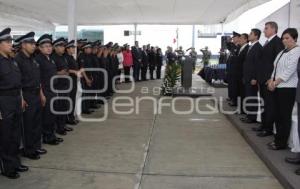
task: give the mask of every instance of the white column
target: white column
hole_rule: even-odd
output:
[[[195,48],[195,25],[193,25],[192,28],[192,47]]]
[[[134,24],[134,45],[136,40],[137,42],[137,24]]]
[[[77,7],[77,0],[68,0],[68,40],[70,41],[74,39],[76,42],[77,38],[77,19],[76,15]]]

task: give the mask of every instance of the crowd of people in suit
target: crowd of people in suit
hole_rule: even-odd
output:
[[[263,137],[274,136],[274,140],[267,145],[270,150],[283,150],[288,148],[288,140],[290,135],[292,122],[292,114],[295,103],[298,102],[298,112],[300,112],[299,108],[300,96],[300,85],[298,81],[298,73],[300,77],[300,64],[299,60],[300,54],[300,48],[297,44],[298,36],[298,31],[294,28],[288,28],[283,32],[281,37],[278,36],[278,26],[276,22],[266,22],[263,33],[267,39],[264,45],[260,45],[259,41],[262,34],[261,30],[256,28],[251,30],[249,35],[245,33],[241,34],[234,32],[231,42],[226,45],[230,51],[230,55],[227,61],[228,85],[228,102],[230,106],[239,107],[239,112],[245,116],[241,118],[241,121],[248,124],[257,123],[259,113],[262,120],[260,126],[252,128],[254,132],[257,132],[257,137]],[[300,156],[296,158],[286,158],[287,163],[300,164]],[[300,176],[300,168],[295,172]],[[297,123],[300,124],[300,119]]]
[[[64,141],[60,136],[64,136],[75,128],[71,126],[79,123],[75,115],[75,104],[80,103],[81,114],[91,114],[105,103],[102,99],[110,99],[115,92],[115,84],[122,83],[121,73],[124,69],[125,77],[125,82],[135,82],[158,79],[161,77],[161,69],[163,62],[163,55],[160,48],[156,48],[149,45],[140,48],[138,42],[132,47],[126,44],[122,46],[110,42],[103,46],[100,41],[89,42],[85,39],[80,39],[76,41],[59,38],[53,41],[51,34],[44,34],[36,41],[34,32],[30,32],[16,39],[12,43],[11,28],[6,28],[0,32],[0,166],[1,174],[12,179],[20,178],[20,172],[25,172],[30,169],[21,163],[20,155],[31,160],[37,160],[48,151],[42,145],[58,145]],[[82,88],[82,101],[78,101],[78,86]],[[131,70],[133,68],[133,74],[130,78]],[[151,78],[148,78],[148,71]]]

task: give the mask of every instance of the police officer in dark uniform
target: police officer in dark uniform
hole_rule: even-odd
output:
[[[90,42],[87,42],[86,44],[82,46],[83,51],[84,52],[79,55],[78,60],[80,68],[84,69],[82,81],[82,87],[84,91],[92,90],[93,78],[92,72],[85,69],[89,69],[93,68],[93,60],[91,54],[92,56],[92,46]],[[82,113],[85,114],[90,114],[94,111],[91,110],[91,100],[82,99]],[[91,96],[91,94],[87,92],[83,92],[82,96],[90,98]]]
[[[56,65],[57,69],[57,75],[65,77],[69,77],[68,66],[67,60],[66,59],[64,55],[65,53],[65,47],[66,41],[63,37],[59,38],[53,42],[54,51],[52,55],[52,59],[53,59]],[[69,111],[69,107],[71,107],[70,103],[65,99],[60,99],[62,100],[56,100],[55,103],[56,111],[61,112],[60,114],[56,115],[57,120],[56,123],[56,132],[61,135],[66,135],[68,131],[69,132],[74,130],[71,128],[66,126],[67,118],[67,114],[62,114],[62,112],[66,112]],[[64,91],[69,89],[70,85],[70,81],[66,78],[58,78],[55,87],[56,90],[62,91],[58,92],[58,96],[63,98],[68,97],[69,97],[69,92],[62,92]]]
[[[75,117],[76,96],[77,92],[77,83],[78,77],[80,78],[81,76],[79,67],[77,62],[74,57],[76,45],[75,47],[75,42],[76,41],[72,40],[66,44],[66,48],[65,57],[68,63],[68,66],[69,70],[68,70],[70,77],[71,75],[73,85],[72,90],[70,93],[70,97],[72,100],[73,107],[72,105],[72,111],[67,117],[67,124],[71,125],[75,125],[79,123],[78,122]]]
[[[10,34],[11,30],[9,27],[0,32],[0,110],[2,118],[0,129],[0,164],[1,174],[9,178],[14,179],[21,177],[18,172],[23,172],[28,171],[28,167],[22,165],[19,157],[18,156],[19,149],[21,137],[22,113],[22,108],[24,108],[22,101],[21,92],[22,83],[21,82],[21,73],[19,68],[17,64],[9,55],[12,49],[12,39]]]
[[[232,65],[233,65],[237,62],[238,54],[240,49],[239,44],[239,39],[241,35],[239,33],[235,32],[233,32],[233,34],[232,41],[231,41],[227,43],[227,47],[230,52],[230,55],[227,61],[227,71],[228,89],[228,97],[229,105],[234,106],[238,105],[237,104],[237,102],[234,102],[234,95],[235,91],[234,86],[234,73],[235,71]]]
[[[63,139],[56,137],[55,132],[56,116],[51,108],[51,102],[57,95],[52,89],[54,88],[57,81],[57,79],[53,81],[53,86],[51,86],[51,78],[57,74],[57,68],[55,63],[51,56],[53,50],[52,43],[52,36],[48,34],[44,34],[39,38],[37,42],[39,49],[39,53],[34,59],[39,63],[40,67],[41,79],[41,87],[44,94],[46,98],[46,102],[42,112],[42,137],[45,144],[53,145],[57,145],[63,141]]]
[[[16,55],[15,59],[21,71],[22,75],[22,86],[23,98],[26,103],[25,111],[23,113],[23,125],[22,132],[23,136],[24,156],[30,159],[35,160],[40,159],[40,154],[45,154],[48,152],[44,149],[41,149],[42,121],[42,113],[41,115],[42,108],[42,104],[45,105],[46,101],[45,97],[40,87],[40,73],[39,64],[34,60],[33,55],[35,51],[36,47],[36,43],[34,39],[35,32],[31,32],[15,40],[22,45],[21,46],[20,52]]]

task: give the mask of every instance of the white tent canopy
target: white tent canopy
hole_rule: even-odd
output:
[[[241,14],[249,9],[271,0],[77,0],[77,25],[128,24],[215,24],[223,22],[229,22],[236,18]],[[0,0],[0,27],[9,26],[19,28],[52,29],[57,25],[68,25],[68,0]]]

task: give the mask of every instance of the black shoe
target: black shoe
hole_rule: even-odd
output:
[[[263,128],[261,126],[259,127],[252,128],[253,131],[258,132],[262,132],[263,130]]]
[[[57,137],[56,140],[58,143],[62,143],[64,140],[61,138]]]
[[[247,119],[242,119],[240,120],[244,123],[250,124],[254,124],[258,122],[257,121],[246,118]]]
[[[291,164],[300,165],[300,158],[299,157],[297,158],[286,158],[285,160],[286,162]]]
[[[64,129],[66,132],[70,132],[74,130],[73,129],[69,127],[65,127]]]
[[[56,133],[62,136],[68,135],[66,134],[68,133],[64,130],[65,131],[56,131]]]
[[[229,103],[229,106],[233,107],[237,107],[237,104],[235,103]]]
[[[9,173],[2,173],[2,175],[10,179],[18,179],[20,176],[18,172],[11,172]]]
[[[271,132],[267,131],[263,131],[257,134],[258,137],[264,137],[271,136],[274,134]]]
[[[77,122],[74,120],[70,120],[66,122],[68,123],[66,124],[71,125],[77,125]]]
[[[295,172],[295,174],[300,176],[300,169],[297,169]]]
[[[47,154],[47,150],[43,149],[39,149],[35,151],[37,152],[36,153],[40,155],[44,155]]]
[[[32,160],[39,160],[40,158],[39,154],[37,153],[33,153],[35,154],[24,154],[24,158],[25,157]]]
[[[20,165],[17,169],[16,167],[16,172],[26,172],[30,169],[29,168],[28,166]]]
[[[61,143],[56,140],[51,140],[53,141],[46,141],[42,142],[45,144],[52,145],[56,146],[54,145],[58,145]]]
[[[275,144],[271,145],[268,145],[268,148],[271,150],[276,151],[283,150],[287,148],[286,146],[279,146]]]

